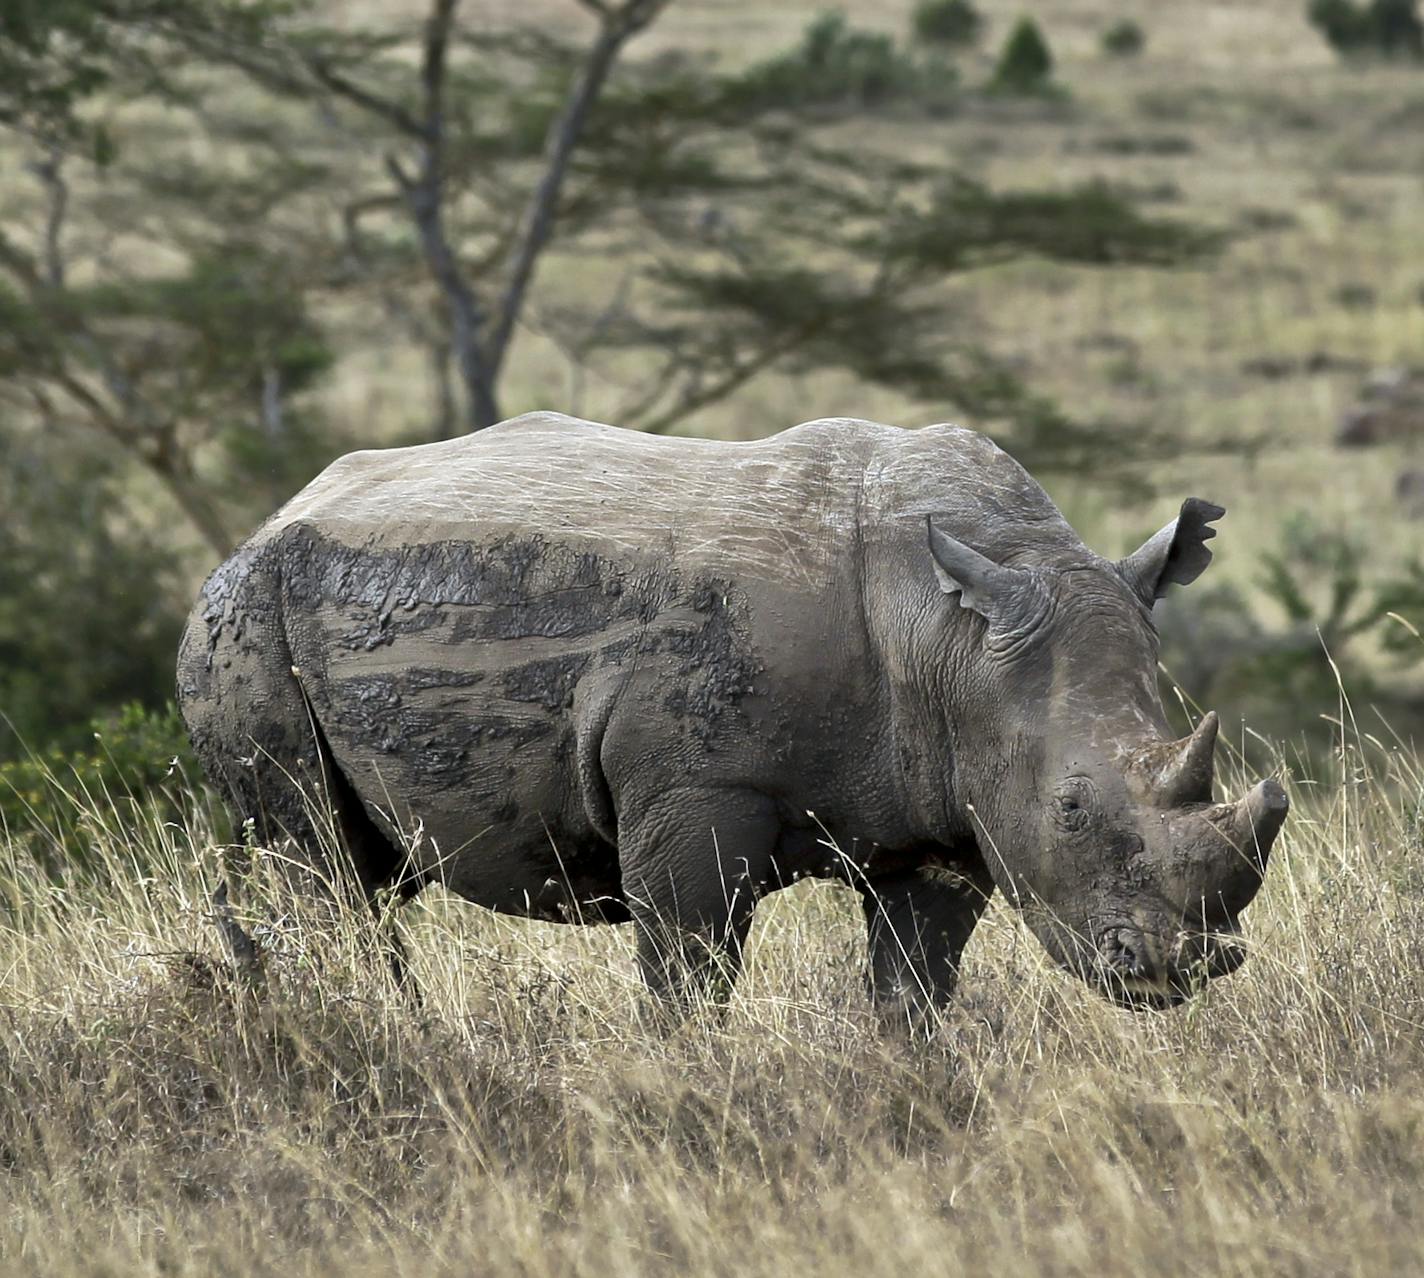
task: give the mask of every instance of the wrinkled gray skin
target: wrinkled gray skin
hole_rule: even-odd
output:
[[[284,840],[309,882],[347,875],[368,895],[391,883],[406,895],[433,881],[494,910],[546,920],[636,922],[644,977],[674,1004],[735,965],[758,897],[806,875],[842,879],[863,894],[876,998],[920,1012],[950,997],[962,949],[996,886],[1019,908],[1052,957],[1124,1004],[1162,1006],[1240,963],[1236,919],[1257,890],[1287,799],[1270,780],[1233,805],[1212,803],[1213,715],[1188,740],[1172,742],[1156,687],[1153,599],[1204,569],[1218,508],[1195,501],[1130,559],[1110,564],[1085,546],[1036,482],[984,436],[946,425],[911,431],[848,419],[811,422],[754,444],[658,438],[551,414],[531,414],[456,441],[342,457],[269,521],[209,578],[180,647],[179,700],[202,764],[267,845]],[[334,809],[343,853],[337,866],[299,788]]]

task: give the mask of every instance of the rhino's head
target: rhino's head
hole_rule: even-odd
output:
[[[968,666],[971,691],[956,724],[957,784],[994,879],[1055,959],[1124,1005],[1162,1006],[1179,1001],[1206,978],[1231,972],[1242,962],[1238,918],[1262,884],[1267,856],[1289,806],[1280,784],[1266,779],[1234,803],[1212,802],[1216,714],[1207,714],[1186,739],[1172,740],[1156,686],[1157,642],[1151,606],[1172,585],[1193,582],[1212,557],[1205,545],[1223,509],[1192,498],[1175,520],[1124,561],[1089,560],[1064,571],[995,564],[930,523],[930,547],[941,588],[986,621],[974,631],[981,649]]]

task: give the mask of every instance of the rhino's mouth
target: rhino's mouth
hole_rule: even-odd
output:
[[[1244,962],[1245,952],[1234,924],[1226,930],[1178,934],[1168,942],[1149,940],[1140,929],[1129,925],[1117,925],[1100,932],[1093,971],[1098,987],[1116,1005],[1134,1010],[1162,1010],[1182,1004],[1214,978],[1231,974]]]
[[[1116,1006],[1135,1011],[1163,1011],[1182,1004],[1189,996],[1186,991],[1176,987],[1168,981],[1149,981],[1144,978],[1107,973],[1100,982],[1102,990]]]

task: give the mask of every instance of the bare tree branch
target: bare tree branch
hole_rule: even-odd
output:
[[[448,65],[448,46],[454,16],[459,0],[433,0],[432,11],[426,25],[421,72],[421,80],[424,98],[424,134],[430,142],[436,163],[443,159],[444,121],[444,94]]]
[[[399,103],[359,84],[324,60],[310,54],[295,55],[295,61],[303,75],[281,65],[280,55],[265,51],[257,52],[225,38],[219,33],[199,31],[183,24],[163,24],[160,30],[176,42],[215,62],[233,67],[260,84],[285,96],[308,99],[314,96],[313,89],[317,86],[384,120],[400,132],[417,138],[423,133],[423,123]]]
[[[46,282],[51,289],[61,289],[65,282],[65,268],[61,243],[69,196],[68,187],[62,176],[63,155],[56,149],[51,149],[45,159],[34,164],[33,170],[46,188],[49,197],[44,236],[44,257]]]
[[[654,20],[669,0],[632,0],[614,9],[599,0],[580,0],[602,16],[600,31],[560,112],[546,136],[544,170],[523,216],[509,279],[499,307],[488,346],[487,359],[491,375],[497,378],[540,256],[550,240],[571,158],[583,132],[592,108],[624,44]]]
[[[693,384],[671,405],[644,421],[639,428],[646,433],[663,434],[685,417],[722,400],[787,354],[811,338],[815,331],[813,326],[803,326],[784,334],[779,341],[768,342],[753,355],[734,362],[719,376],[704,385]]]
[[[634,426],[662,400],[677,379],[688,367],[675,351],[665,359],[656,375],[650,380],[636,398],[624,400],[617,408],[617,419],[622,424]]]
[[[43,286],[43,282],[39,268],[32,256],[13,243],[4,233],[0,230],[0,265],[8,268],[30,291]]]
[[[635,274],[630,268],[622,273],[607,302],[578,332],[570,332],[570,326],[563,324],[557,312],[540,312],[531,306],[526,312],[530,329],[551,342],[568,364],[570,414],[581,417],[584,391],[590,366],[589,357],[607,331],[620,319],[627,317],[627,304]]]
[[[174,499],[213,550],[223,559],[231,553],[236,541],[210,494],[191,471],[183,467],[154,465],[149,466],[167,488]]]
[[[508,242],[501,241],[476,264],[462,261],[447,228],[446,103],[449,58],[459,0],[432,0],[423,35],[420,70],[423,104],[418,115],[313,53],[244,48],[219,33],[177,29],[168,33],[210,58],[227,63],[279,93],[310,98],[316,86],[386,121],[419,147],[413,172],[393,153],[385,163],[414,224],[426,266],[445,303],[452,349],[466,393],[467,428],[479,429],[500,419],[496,386],[540,257],[551,240],[572,158],[595,103],[625,43],[657,18],[670,0],[577,0],[599,19],[599,30],[561,109],[546,135],[542,173]],[[506,283],[494,316],[488,316],[470,282],[474,269],[488,270],[507,261]],[[351,241],[360,209],[345,223]]]
[[[323,62],[309,58],[302,62],[314,79],[340,97],[384,119],[400,131],[418,137],[422,130],[422,123],[399,104],[361,86]]]
[[[148,432],[136,429],[130,416],[115,412],[72,371],[61,367],[50,371],[49,379],[84,409],[89,426],[107,436],[142,463],[168,490],[176,503],[210,547],[222,558],[230,552],[236,542],[211,495],[205,491],[185,459],[176,451],[171,426]],[[56,406],[42,388],[32,385],[30,389],[33,400],[50,421],[59,420]]]
[[[415,223],[427,265],[446,302],[450,323],[451,340],[467,393],[467,421],[473,431],[500,419],[493,376],[480,341],[484,319],[477,299],[449,241],[444,221],[445,90],[449,37],[458,0],[434,0],[427,24],[421,70],[424,104],[420,169],[416,176],[409,175],[394,155],[387,158],[387,167],[400,190]]]
[[[132,448],[136,441],[136,435],[125,423],[123,419],[117,415],[74,374],[62,368],[53,371],[52,380],[73,400],[84,408],[94,425],[126,448]]]

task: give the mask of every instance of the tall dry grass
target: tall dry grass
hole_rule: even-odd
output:
[[[420,1006],[392,987],[360,917],[319,936],[283,919],[258,874],[244,899],[266,950],[267,989],[246,991],[221,959],[208,901],[219,863],[208,831],[97,811],[94,880],[43,884],[21,841],[9,842],[0,871],[10,897],[0,972],[0,1272],[43,1275],[797,1273],[1382,1273],[1424,1269],[1424,835],[1424,774],[1412,756],[1360,738],[1319,785],[1297,780],[1295,810],[1248,923],[1255,954],[1243,971],[1175,1014],[1123,1014],[1047,966],[1018,921],[995,907],[973,942],[957,1007],[928,1038],[886,1032],[864,1001],[859,908],[832,886],[803,887],[763,904],[746,974],[724,1014],[707,1008],[671,1037],[642,1029],[631,948],[622,929],[565,929],[504,921],[437,895],[406,910],[402,922],[425,999]]]

